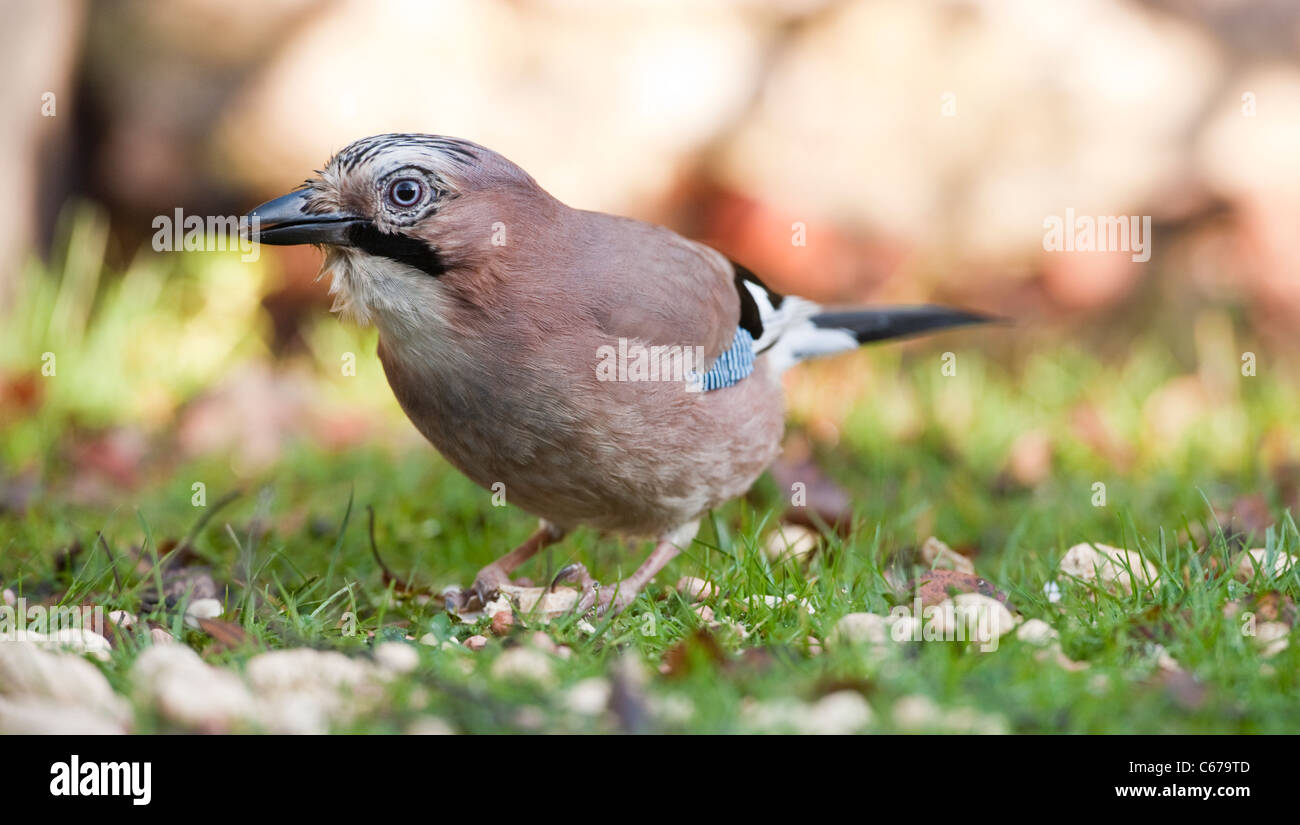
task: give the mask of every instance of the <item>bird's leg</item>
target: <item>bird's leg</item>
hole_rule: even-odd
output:
[[[496,595],[502,585],[510,585],[510,574],[542,549],[561,540],[566,533],[563,529],[544,521],[532,535],[512,551],[482,568],[475,577],[470,596],[477,599],[480,605],[484,605]]]
[[[674,558],[681,552],[682,546],[689,543],[691,536],[682,539],[681,535],[675,534],[659,540],[654,549],[640,567],[629,576],[609,587],[603,587],[591,577],[583,564],[577,563],[566,566],[557,575],[552,587],[561,580],[575,581],[581,585],[583,591],[575,608],[576,612],[583,613],[595,606],[598,615],[618,614],[630,604],[644,587]]]

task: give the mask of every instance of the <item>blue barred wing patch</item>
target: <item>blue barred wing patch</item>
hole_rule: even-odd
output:
[[[730,347],[717,358],[707,373],[699,377],[699,390],[709,391],[732,386],[752,373],[755,359],[754,340],[750,332],[742,327],[738,327]]]

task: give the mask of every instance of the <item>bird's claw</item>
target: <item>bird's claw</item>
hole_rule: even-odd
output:
[[[584,592],[593,587],[599,587],[599,583],[595,581],[582,562],[575,562],[562,568],[557,572],[548,589],[552,593],[561,582],[568,582],[577,583]]]
[[[510,585],[511,581],[508,575],[494,563],[486,566],[480,570],[475,579],[472,590],[484,605],[498,595],[501,587]]]
[[[448,603],[457,613],[481,610],[494,598],[498,595],[502,586],[511,584],[510,578],[500,567],[493,563],[482,568],[476,576],[473,584],[468,591],[457,591],[454,603]]]
[[[562,568],[557,572],[548,589],[553,592],[561,582],[568,582],[577,584],[580,588],[581,594],[574,608],[574,612],[580,614],[586,613],[594,605],[598,602],[601,588],[600,583],[593,578],[583,563],[575,562]]]
[[[575,613],[584,614],[594,609],[597,616],[616,615],[628,606],[636,597],[637,589],[627,581],[621,581],[610,587],[604,587],[593,578],[582,563],[573,563],[558,571],[550,587],[551,591],[561,582],[571,582],[579,584],[582,592],[574,608]]]

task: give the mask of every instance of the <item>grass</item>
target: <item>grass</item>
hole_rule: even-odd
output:
[[[342,731],[395,732],[432,713],[462,732],[634,730],[732,732],[754,730],[755,706],[791,698],[807,702],[842,688],[862,692],[875,713],[869,731],[896,731],[899,700],[923,695],[945,710],[971,711],[979,722],[936,724],[1030,733],[1293,732],[1300,727],[1300,645],[1266,659],[1224,606],[1272,591],[1293,602],[1300,594],[1300,570],[1243,584],[1232,577],[1232,556],[1242,546],[1300,553],[1280,456],[1267,447],[1293,428],[1297,386],[1278,376],[1241,380],[1212,372],[1215,363],[1236,367],[1238,343],[1200,334],[1190,370],[1155,336],[1139,337],[1121,358],[1102,360],[1079,345],[1049,340],[1026,355],[993,332],[862,353],[809,366],[790,379],[791,420],[821,466],[853,496],[854,528],[803,565],[772,562],[760,549],[787,501],[767,476],[750,496],[712,513],[698,539],[623,615],[587,628],[574,616],[531,628],[527,619],[481,652],[415,643],[420,667],[389,685],[384,704],[339,727]],[[426,447],[418,447],[381,385],[370,333],[347,331],[330,318],[311,330],[306,368],[329,403],[375,416],[380,437],[332,450],[306,432],[265,469],[234,468],[223,452],[169,460],[135,487],[89,503],[68,492],[84,469],[66,460],[75,422],[141,418],[130,398],[150,390],[183,396],[230,359],[261,357],[246,339],[255,311],[201,352],[225,354],[156,375],[117,369],[103,342],[132,337],[114,320],[142,310],[148,329],[181,329],[221,301],[199,273],[167,272],[151,290],[86,286],[59,311],[85,333],[72,342],[40,323],[7,339],[8,370],[30,369],[49,348],[66,364],[93,350],[114,379],[80,394],[75,372],[34,411],[12,416],[0,437],[7,472],[35,471],[44,490],[24,513],[0,515],[0,582],[26,597],[128,610],[173,631],[212,663],[237,670],[261,650],[308,645],[368,657],[376,640],[466,637],[486,626],[458,624],[433,600],[410,593],[469,583],[477,569],[528,536],[535,522],[461,477]],[[896,558],[931,534],[974,551],[977,572],[1005,592],[1023,617],[1043,619],[1059,631],[1063,653],[1089,667],[1073,671],[1042,661],[1037,648],[1008,635],[994,653],[942,642],[877,647],[824,644],[839,618],[853,611],[888,612],[896,597],[886,578]],[[197,560],[215,570],[226,615],[246,630],[250,643],[230,649],[181,621],[186,599],[149,608],[160,588],[159,569],[126,562],[132,547],[147,561],[166,556],[164,540],[183,538],[208,515],[192,541]],[[1161,571],[1156,587],[1125,596],[1068,580],[1057,569],[1067,547],[1089,540],[1138,550]],[[519,571],[539,582],[568,561],[582,561],[607,584],[630,572],[649,548],[581,531]],[[586,678],[614,675],[630,654],[648,672],[637,712],[584,716],[566,706],[567,689]],[[573,654],[552,659],[554,682],[543,687],[494,677],[494,662],[538,628]],[[1008,455],[1026,431],[1040,432],[1051,448],[1050,472],[1029,481],[1007,480]],[[720,589],[709,605],[726,624],[710,630],[671,585],[684,574],[706,578]],[[133,696],[127,672],[148,641],[145,631],[121,639],[102,669],[117,690]],[[1262,496],[1274,526],[1241,537],[1222,515],[1241,496]],[[375,514],[374,542],[403,583],[385,583],[370,546],[367,508]],[[145,702],[137,701],[136,731],[173,729]],[[158,301],[175,290],[193,292],[188,318]],[[61,306],[56,292],[26,297],[30,316]],[[361,352],[356,377],[337,375],[338,352]],[[1174,680],[1159,671],[1159,645],[1187,674]],[[957,376],[940,374],[941,352],[959,346]],[[1208,309],[1199,323],[1223,330],[1223,313]],[[796,597],[772,607],[749,599],[767,595]],[[164,422],[145,431],[164,444],[171,433]],[[196,481],[206,484],[206,507],[192,504]],[[75,542],[85,549],[68,564],[59,551]],[[339,630],[349,612],[357,618],[354,635]],[[1047,600],[1049,581],[1061,585],[1061,601]],[[1105,483],[1105,504],[1096,506],[1096,483]],[[239,495],[212,515],[216,502],[238,490]]]

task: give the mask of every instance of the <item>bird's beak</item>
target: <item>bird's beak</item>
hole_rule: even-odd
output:
[[[257,206],[248,216],[247,230],[252,240],[263,244],[282,245],[317,244],[351,245],[350,230],[368,223],[363,218],[343,213],[310,213],[306,211],[308,190],[300,189]]]

